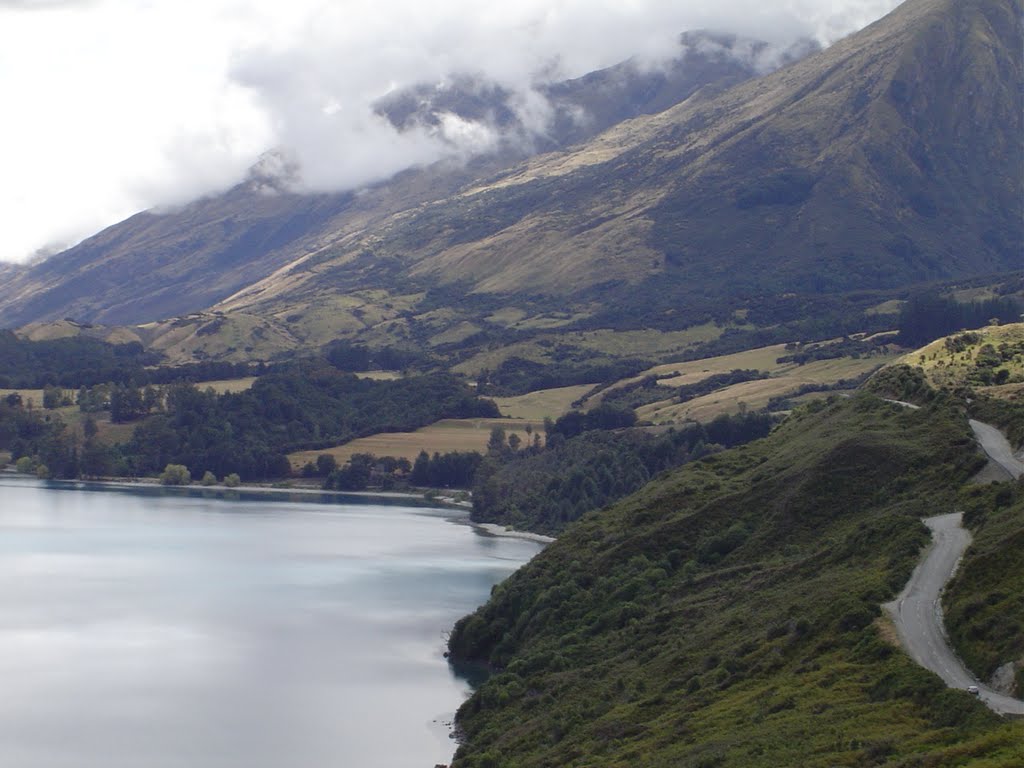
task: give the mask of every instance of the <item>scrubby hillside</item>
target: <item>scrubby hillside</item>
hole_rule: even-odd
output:
[[[973,489],[966,501],[968,508],[964,523],[973,530],[975,539],[956,577],[944,595],[947,629],[958,652],[972,670],[984,680],[990,680],[1018,697],[1024,695],[1024,486],[1001,483],[993,486]]]
[[[900,591],[928,537],[919,518],[954,506],[957,489],[981,462],[962,416],[939,405],[913,412],[864,395],[814,406],[787,422],[767,439],[689,465],[609,509],[585,518],[529,565],[496,589],[489,604],[458,624],[449,646],[458,662],[485,662],[499,671],[464,706],[458,716],[464,740],[455,768],[734,766],[1013,766],[1024,758],[1021,726],[1004,724],[964,692],[949,690],[888,642],[879,624],[879,605]]]

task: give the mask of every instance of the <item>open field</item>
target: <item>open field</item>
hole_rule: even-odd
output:
[[[658,424],[673,422],[677,423],[690,420],[704,422],[709,421],[722,414],[735,414],[744,409],[755,410],[764,408],[771,399],[793,393],[804,385],[832,384],[844,379],[854,378],[883,364],[892,357],[875,356],[857,359],[847,358],[811,362],[801,366],[790,364],[776,368],[771,378],[740,383],[681,404],[668,400],[644,406],[637,410],[638,419]]]
[[[315,461],[317,456],[325,453],[334,456],[339,464],[345,464],[355,453],[368,453],[378,456],[404,457],[412,461],[424,450],[431,454],[458,451],[474,451],[484,453],[493,427],[502,427],[509,435],[517,433],[524,444],[533,440],[533,436],[525,431],[528,424],[535,433],[543,434],[543,422],[505,419],[466,419],[462,420],[444,420],[411,433],[383,433],[355,440],[340,446],[326,449],[293,453],[288,457],[293,467],[300,468],[309,461]]]
[[[728,355],[686,362],[659,365],[640,374],[620,381],[588,399],[584,406],[589,407],[598,406],[606,393],[651,376],[665,376],[670,378],[660,380],[659,384],[667,388],[697,383],[713,375],[730,372],[737,369],[754,369],[771,373],[784,367],[775,361],[787,353],[784,344],[770,346]]]
[[[91,414],[97,426],[97,438],[101,443],[112,444],[128,441],[139,421],[129,423],[115,424],[111,422],[109,412],[104,411]],[[50,412],[59,416],[69,429],[81,436],[83,435],[83,423],[90,414],[83,413],[77,406],[66,406]]]
[[[589,355],[595,354],[615,358],[667,359],[701,343],[714,340],[722,335],[724,329],[710,323],[680,331],[666,332],[654,330],[630,331],[597,330],[593,331],[576,331],[549,336],[543,335],[529,341],[519,342],[502,348],[484,351],[452,368],[455,373],[474,376],[485,370],[495,370],[509,358],[516,357],[537,362],[547,362],[551,360],[551,351],[556,348],[576,348]]]
[[[19,394],[26,405],[30,398],[35,407],[42,407],[43,393],[43,389],[0,389],[0,398],[4,398],[12,394]]]
[[[668,332],[652,330],[634,331],[623,331],[603,330],[575,332],[564,335],[564,342],[598,352],[619,357],[659,357],[683,351],[698,344],[715,340],[722,335],[724,329],[714,324],[711,323],[692,327],[685,330]]]
[[[399,371],[367,371],[356,373],[356,376],[362,379],[366,379],[376,381],[395,381],[403,378],[403,374]]]
[[[542,423],[545,417],[556,419],[570,410],[573,402],[584,396],[592,388],[591,384],[537,391],[514,397],[500,397],[492,398],[498,406],[503,416],[514,419],[524,419]]]

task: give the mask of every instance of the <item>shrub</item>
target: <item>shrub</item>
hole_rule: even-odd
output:
[[[240,476],[236,473],[229,473],[224,479],[224,485],[229,488],[235,488],[239,486],[241,482]]]
[[[187,467],[183,465],[172,464],[168,464],[159,478],[162,485],[189,485],[191,482],[191,475]]]
[[[206,486],[212,486],[217,484],[217,479],[213,473],[209,471],[206,471],[203,476],[201,480],[201,485]]]

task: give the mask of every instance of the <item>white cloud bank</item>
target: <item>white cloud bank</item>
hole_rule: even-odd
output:
[[[546,108],[533,89],[537,83],[577,76],[635,55],[653,62],[673,55],[680,31],[702,28],[730,31],[784,45],[804,36],[828,43],[875,20],[896,6],[899,0],[782,0],[768,5],[761,0],[443,0],[151,0],[0,0],[0,259],[18,261],[68,245],[139,210],[186,201],[237,182],[264,150],[282,146],[301,163],[304,182],[313,190],[357,186],[454,151],[479,151],[493,140],[484,127],[453,118],[432,133],[425,130],[399,134],[374,113],[372,104],[390,91],[423,82],[441,82],[459,72],[482,76],[518,94],[521,113],[542,122]]]

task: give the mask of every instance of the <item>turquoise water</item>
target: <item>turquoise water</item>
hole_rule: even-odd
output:
[[[446,724],[469,690],[443,661],[444,635],[456,619],[486,600],[491,588],[540,550],[536,543],[481,535],[445,511],[388,504],[295,501],[288,497],[207,498],[173,493],[91,490],[5,477],[0,482],[0,765],[22,768],[406,768],[427,768],[450,760],[454,747]]]

